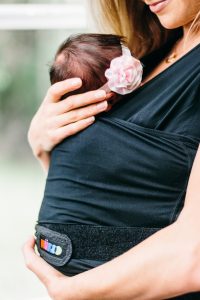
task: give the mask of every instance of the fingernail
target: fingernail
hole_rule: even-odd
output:
[[[96,99],[105,98],[106,96],[106,92],[104,90],[100,90],[95,93],[95,97]]]
[[[114,96],[114,94],[115,93],[111,92],[106,94],[106,98],[104,99],[108,99]]]
[[[93,116],[87,119],[87,123],[90,124],[94,122],[95,121],[95,117]]]
[[[112,107],[112,105],[108,104],[108,106],[106,110],[104,111],[108,112]]]
[[[103,110],[107,108],[108,104],[108,102],[106,101],[102,102],[97,104],[97,108],[100,110]]]
[[[81,80],[78,78],[74,79],[71,81],[71,83],[73,86],[76,85],[80,85],[81,84]]]

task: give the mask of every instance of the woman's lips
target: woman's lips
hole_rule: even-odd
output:
[[[163,1],[158,1],[154,3],[149,5],[150,10],[154,13],[156,14],[160,12],[164,9],[170,0],[161,0]]]

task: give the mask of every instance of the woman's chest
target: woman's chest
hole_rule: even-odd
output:
[[[139,217],[142,212],[139,206],[147,209],[147,211],[153,218],[152,223],[161,220],[161,225],[171,220],[171,214],[184,192],[189,176],[192,164],[198,144],[187,138],[172,134],[168,134],[161,131],[142,127],[132,123],[115,118],[103,118],[101,117],[91,126],[78,134],[67,139],[53,150],[48,178],[51,183],[50,187],[57,191],[63,191],[59,198],[65,197],[79,201],[84,198],[94,204],[94,197],[96,206],[101,207],[105,205],[113,208],[117,207],[122,211],[126,211],[129,206],[131,224],[138,224]],[[145,221],[149,222],[148,217]],[[127,216],[127,213],[122,216]]]
[[[186,136],[191,136],[196,137],[200,142],[200,128],[199,124],[200,116],[200,66],[196,66],[195,70],[192,66],[188,69],[179,64],[179,67],[168,69],[139,88],[127,97],[121,99],[119,103],[110,112],[103,114],[108,117],[115,117],[147,128],[156,129],[176,134],[180,134]]]

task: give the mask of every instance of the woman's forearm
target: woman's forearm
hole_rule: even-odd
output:
[[[48,172],[50,161],[51,149],[49,146],[49,150],[45,149],[44,145],[42,145],[41,138],[39,134],[41,130],[40,131],[37,127],[38,124],[37,119],[37,113],[36,115],[31,122],[30,127],[28,133],[28,141],[33,153],[33,154],[35,157],[40,163],[42,167],[46,173]],[[50,144],[46,142],[46,147]]]
[[[66,283],[71,285],[72,296],[68,298],[63,297],[63,299],[77,300],[109,300],[131,300],[165,299],[195,290],[193,284],[193,275],[195,271],[195,259],[194,250],[195,248],[190,240],[190,234],[185,222],[183,226],[182,222],[177,222],[161,230],[144,241],[124,254],[98,267],[73,277]]]

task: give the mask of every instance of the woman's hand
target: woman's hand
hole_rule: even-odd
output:
[[[94,116],[99,113],[108,109],[108,104],[106,100],[112,95],[106,95],[105,90],[98,90],[92,91],[82,94],[70,96],[60,102],[60,100],[63,95],[79,88],[83,84],[80,78],[72,78],[55,84],[50,87],[45,98],[34,117],[31,123],[28,135],[28,140],[34,154],[42,163],[45,169],[48,169],[50,154],[50,152],[54,146],[63,140],[63,139],[80,131],[92,124],[95,120]]]
[[[70,277],[65,276],[63,275],[55,269],[53,268],[37,255],[36,254],[34,250],[35,242],[35,241],[34,237],[30,237],[28,241],[26,243],[23,248],[23,252],[26,265],[28,269],[35,273],[35,274],[44,285],[46,287],[49,294],[52,299],[55,300],[59,299],[60,300],[71,300],[70,295],[70,288],[68,292],[68,283],[70,287]]]
[[[49,265],[41,258],[35,254],[34,249],[35,241],[33,237],[28,240],[23,249],[26,265],[40,280],[46,288],[52,300],[129,300],[133,299],[138,300],[157,300],[166,299],[190,292],[199,290],[199,274],[196,274],[200,266],[196,266],[200,256],[199,253],[193,252],[193,242],[190,234],[191,230],[187,227],[187,222],[183,222],[183,224],[177,223],[169,226],[157,232],[144,241],[118,257],[95,268],[72,277],[68,277],[63,275]]]

